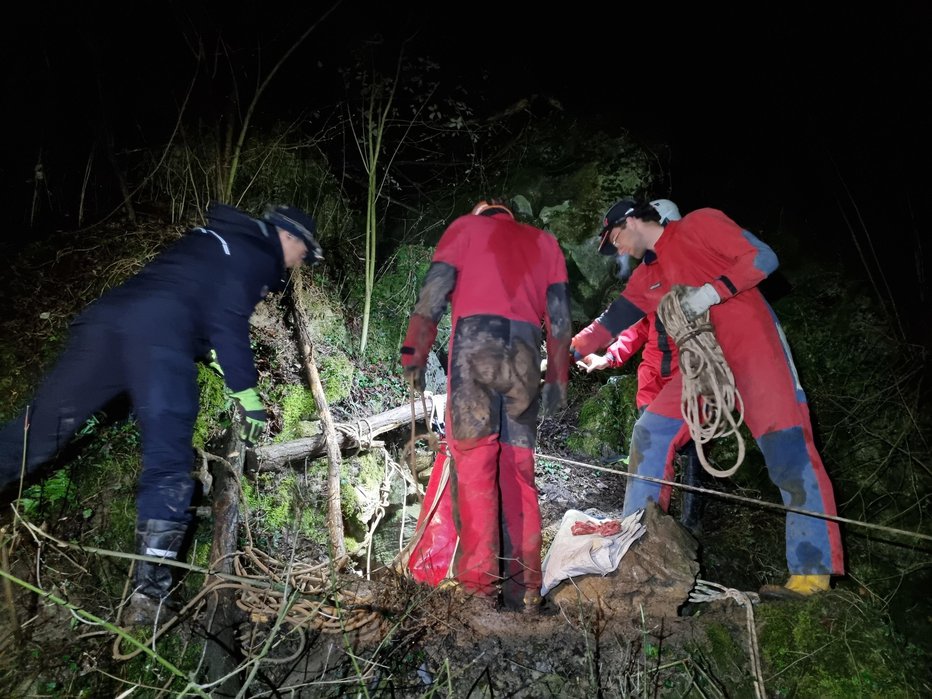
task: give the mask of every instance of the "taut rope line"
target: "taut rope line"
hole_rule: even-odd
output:
[[[810,511],[795,507],[754,499],[690,485],[613,469],[545,454],[535,452],[535,459],[545,459],[570,465],[579,466],[626,477],[674,487],[727,499],[751,504],[762,507],[805,515],[836,522],[905,535],[927,541],[932,541],[932,535],[928,535],[860,521],[829,514]]]

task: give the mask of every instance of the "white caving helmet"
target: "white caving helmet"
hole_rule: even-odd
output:
[[[668,199],[658,199],[650,201],[650,205],[656,210],[660,217],[660,224],[665,224],[669,221],[676,221],[681,219],[682,217],[676,204]]]

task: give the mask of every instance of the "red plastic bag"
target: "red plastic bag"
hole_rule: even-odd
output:
[[[411,550],[407,563],[407,568],[414,579],[435,587],[446,578],[451,565],[457,542],[457,535],[452,512],[451,488],[449,484],[450,472],[450,458],[444,442],[441,445],[434,462],[414,536],[415,542]]]

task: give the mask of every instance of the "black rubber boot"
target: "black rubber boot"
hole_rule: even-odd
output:
[[[166,620],[174,610],[174,605],[168,600],[172,585],[172,567],[142,560],[135,561],[134,588],[124,621],[129,625],[150,625],[160,617]],[[137,554],[169,559],[177,559],[187,528],[186,524],[163,520],[143,520],[136,523],[136,550]]]
[[[687,490],[683,490],[680,520],[682,525],[697,537],[701,534],[701,517],[704,506],[704,498],[697,493]],[[683,482],[691,486],[702,487],[704,483],[704,470],[696,452],[695,442],[690,441],[680,452],[687,457],[683,475]]]

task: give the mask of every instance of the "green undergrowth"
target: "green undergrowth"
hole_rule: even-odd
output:
[[[229,424],[229,412],[232,406],[229,392],[221,376],[203,364],[198,364],[199,411],[194,430],[193,445],[201,449],[206,449],[209,442],[220,434]]]
[[[70,528],[81,522],[74,534],[79,535],[86,531],[91,532],[96,544],[106,546],[121,543],[127,528],[131,531],[135,517],[126,517],[127,503],[133,503],[135,495],[135,483],[140,467],[140,446],[138,428],[132,419],[107,424],[96,418],[89,421],[74,444],[68,463],[25,490],[19,502],[21,512],[35,520],[52,519],[62,522],[67,518]]]
[[[282,442],[298,438],[313,436],[308,425],[318,418],[318,411],[316,401],[311,390],[301,385],[294,384],[285,387],[279,401],[282,415],[282,428],[273,441]]]
[[[303,472],[261,473],[255,481],[243,480],[243,488],[252,534],[258,545],[270,551],[279,547],[284,540],[294,534],[324,548],[330,543],[330,536],[327,526],[328,503],[327,498],[328,460],[322,458],[308,463]],[[365,536],[367,525],[380,505],[380,489],[385,479],[385,461],[378,453],[363,453],[343,461],[340,480],[341,504],[347,549],[351,553]],[[405,485],[399,478],[391,485],[393,497],[400,499]]]
[[[706,621],[699,617],[694,641],[687,642],[684,647],[684,651],[696,667],[702,668],[703,672],[694,674],[692,678],[699,692],[698,696],[718,696],[721,692],[724,696],[751,697],[755,695],[747,648],[739,642],[740,635],[735,629],[717,621]],[[688,693],[684,696],[694,696]]]
[[[627,454],[630,447],[630,437],[637,414],[635,399],[637,384],[636,376],[630,373],[623,373],[612,377],[602,384],[592,396],[584,400],[580,409],[578,426],[568,437],[567,446],[574,451],[598,458]]]
[[[926,695],[930,677],[926,654],[895,631],[887,615],[854,594],[838,590],[799,601],[772,601],[755,604],[753,630],[757,641],[766,696],[783,699],[865,699],[877,697],[913,698]],[[733,605],[733,611],[722,617],[715,613],[707,617],[701,613],[695,616],[690,639],[683,642],[682,650],[699,673],[690,673],[698,694],[689,691],[675,696],[755,696],[749,640],[743,610]],[[680,652],[674,648],[668,648],[667,662]]]
[[[842,525],[848,574],[890,613],[901,632],[914,638],[932,653],[932,634],[928,624],[916,625],[914,619],[932,616],[932,602],[927,594],[915,594],[929,586],[928,553],[909,532],[932,535],[927,502],[932,483],[928,434],[932,434],[932,411],[928,411],[925,370],[929,362],[922,348],[903,341],[896,316],[880,305],[877,289],[839,268],[802,264],[786,273],[794,290],[774,304],[781,318],[809,404],[818,448],[832,483],[839,514],[853,522],[889,527],[890,533],[851,524]]]
[[[424,245],[401,245],[379,270],[372,291],[369,333],[365,360],[367,364],[378,366],[384,371],[400,372],[399,353],[418,292],[429,265],[434,250]],[[449,313],[446,313],[438,332],[437,345],[441,347],[449,335]],[[363,291],[361,278],[352,291],[353,303],[362,303]]]
[[[858,697],[916,697],[926,695],[930,680],[928,658],[917,646],[907,643],[894,631],[884,613],[850,593],[833,592],[817,595],[807,601],[760,604],[756,610],[757,628],[766,684],[775,697],[810,697],[847,699]]]
[[[177,675],[147,653],[141,653],[125,663],[121,670],[121,675],[129,682],[136,681],[139,685],[137,696],[197,696],[189,688],[189,677]],[[189,668],[197,667],[202,660],[204,641],[190,634],[175,631],[162,635],[154,646],[154,650],[161,659],[169,663],[183,672]],[[151,647],[149,640],[151,629],[146,629],[133,632],[134,639]],[[132,652],[132,647],[124,641],[121,647],[124,653]],[[187,687],[188,691],[182,694]]]
[[[296,293],[300,293],[308,320],[307,331],[315,347],[326,347],[351,353],[353,349],[353,341],[349,333],[339,290],[324,277],[314,274],[312,282],[296,288]],[[302,272],[306,276],[310,273]]]
[[[278,550],[282,543],[293,534],[299,535],[318,545],[325,545],[328,540],[326,521],[327,505],[326,494],[320,489],[326,478],[326,470],[310,465],[308,483],[302,483],[296,474],[260,474],[255,483],[243,479],[242,487],[249,518],[250,528],[255,544],[268,552]]]
[[[339,403],[349,396],[353,386],[356,369],[349,357],[343,352],[336,351],[331,353],[318,355],[318,371],[328,405]]]

